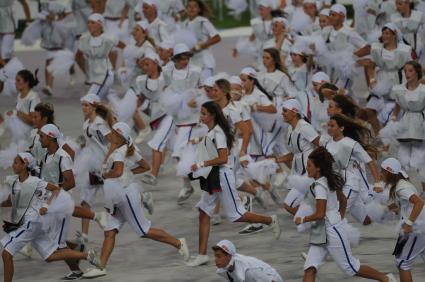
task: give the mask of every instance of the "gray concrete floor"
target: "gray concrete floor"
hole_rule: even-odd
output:
[[[177,252],[170,247],[145,239],[139,239],[127,225],[117,237],[116,245],[108,266],[108,275],[96,281],[106,281],[221,281],[215,273],[215,267],[213,262],[206,266],[195,268],[186,267]],[[287,213],[273,205],[270,199],[270,207],[265,211],[255,206],[256,211],[269,214],[277,213],[283,230],[281,239],[277,242],[270,231],[248,236],[239,236],[236,232],[244,225],[224,223],[211,228],[209,246],[225,238],[234,242],[240,253],[254,256],[269,263],[281,274],[286,282],[301,281],[303,273],[303,261],[299,253],[308,249],[308,235],[298,234],[291,218]],[[200,196],[200,189],[182,206],[176,205],[176,198],[182,183],[175,176],[172,171],[161,176],[157,187],[144,186],[145,190],[153,192],[155,202],[155,213],[149,217],[155,227],[163,228],[177,237],[185,237],[188,241],[191,253],[196,255],[198,242],[198,214],[194,207]],[[363,263],[369,264],[384,272],[397,272],[392,254],[396,239],[395,222],[383,225],[375,224],[365,227],[354,224],[362,233],[361,244],[353,249],[353,253]],[[66,135],[76,137],[81,134],[82,122],[82,115],[79,103],[79,97],[84,95],[87,89],[82,84],[82,75],[78,83],[71,87],[66,83],[66,78],[58,79],[54,86],[55,98],[43,99],[54,103],[57,123]],[[26,259],[19,255],[15,258],[15,281],[58,281],[61,276],[67,272],[67,267],[61,262],[46,264],[35,253],[32,259]],[[236,75],[242,67],[252,62],[250,58],[240,58],[236,60],[230,57],[230,49],[236,39],[224,39],[219,46],[214,48],[219,70]],[[330,259],[319,271],[318,281],[358,281],[360,278],[347,278]],[[33,70],[42,66],[45,55],[40,50],[18,54],[28,69]],[[93,224],[90,233],[90,246],[100,250],[103,237],[102,231]],[[425,281],[425,269],[423,261],[418,259],[413,270],[414,281]],[[16,98],[0,97],[0,113],[13,108]],[[357,94],[363,97],[366,93],[361,73],[355,88]],[[68,237],[72,238],[75,231],[80,228],[79,220],[74,219]],[[9,209],[0,209],[1,218],[9,218]],[[2,147],[10,141],[6,134],[0,140]],[[102,210],[102,204],[98,201],[94,210]],[[11,171],[1,171],[1,179]],[[74,197],[79,202],[79,193],[75,190]],[[150,155],[144,143],[141,149]],[[89,267],[88,263],[82,262],[82,269]],[[3,273],[3,266],[0,264],[0,278]],[[0,229],[0,238],[5,234]],[[282,196],[287,192],[281,190]],[[213,253],[209,252],[211,259]]]

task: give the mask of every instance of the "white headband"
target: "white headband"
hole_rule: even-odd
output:
[[[100,103],[100,99],[99,96],[98,96],[94,94],[90,93],[80,98],[80,102],[86,102],[90,104]]]
[[[93,13],[95,14],[91,14],[88,18],[89,21],[92,21],[100,23],[103,27],[105,22],[103,15],[102,17],[102,15],[98,13]]]
[[[52,138],[56,139],[60,138],[62,134],[61,133],[57,127],[53,124],[46,124],[39,130],[43,133]]]

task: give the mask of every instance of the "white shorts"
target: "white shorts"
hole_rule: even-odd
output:
[[[396,259],[397,267],[402,270],[410,270],[412,266],[414,260],[420,255],[425,261],[425,234],[411,234],[408,239],[408,240],[404,246],[402,251],[400,255],[395,258]]]
[[[367,215],[366,207],[364,202],[363,201],[362,197],[360,197],[360,193],[349,186],[345,185],[343,188],[343,192],[347,199],[347,210],[359,223],[363,223]]]
[[[327,243],[324,245],[310,245],[307,257],[304,266],[304,270],[314,267],[317,271],[324,262],[327,255],[330,254],[336,264],[343,272],[349,276],[353,276],[356,275],[360,267],[360,261],[354,257],[351,252],[350,242],[341,222],[333,226],[326,226],[327,236]]]
[[[14,44],[15,34],[0,34],[0,58],[3,59],[8,59],[12,58],[14,50]]]
[[[13,256],[29,243],[31,243],[33,247],[40,255],[43,260],[45,260],[54,252],[59,248],[58,244],[49,237],[47,233],[42,230],[42,224],[39,222],[33,222],[29,221],[22,226],[18,229],[8,234],[2,238],[0,242],[5,250]]]
[[[297,207],[299,206],[304,199],[305,197],[305,192],[304,195],[300,190],[296,188],[292,188],[288,193],[285,198],[284,203],[290,207],[292,208]]]
[[[92,83],[87,93],[88,94],[93,94],[98,95],[101,99],[105,100],[108,93],[114,82],[114,75],[113,71],[109,70],[102,84],[96,84]]]
[[[155,131],[154,135],[150,141],[148,142],[148,146],[154,150],[157,151],[163,152],[166,147],[167,143],[171,136],[175,127],[174,122],[171,116],[167,115],[161,120],[159,127],[155,130]]]
[[[196,207],[203,211],[210,217],[212,217],[216,203],[220,201],[221,208],[227,218],[230,222],[234,222],[243,216],[246,212],[246,211],[238,195],[237,191],[235,187],[235,180],[234,173],[230,169],[226,168],[220,168],[220,183],[222,191],[220,192],[215,192],[211,194],[203,190],[200,201],[196,205]]]
[[[172,157],[180,157],[182,152],[187,144],[192,138],[193,140],[193,135],[195,128],[195,126],[185,126],[179,127],[175,126],[176,132],[174,142]]]
[[[52,238],[59,246],[59,248],[66,248],[67,246],[66,242],[69,228],[70,226],[71,220],[71,216],[63,216],[62,218],[58,218],[55,222],[55,226],[51,227],[51,233],[50,233]]]
[[[81,187],[80,195],[81,203],[83,202],[87,203],[90,207],[93,207],[95,203],[97,192],[102,189],[102,185],[85,185]]]
[[[50,60],[54,59],[54,58],[59,51],[59,50],[52,51],[50,50],[46,50],[46,60]]]
[[[151,222],[145,217],[143,209],[141,200],[141,196],[136,183],[133,183],[124,189],[125,190],[122,196],[122,201],[116,206],[116,210],[114,215],[108,215],[108,223],[105,231],[115,230],[119,231],[123,226],[127,222],[132,228],[138,236],[143,237],[148,233],[151,227]]]
[[[424,167],[425,163],[424,164],[425,156],[425,142],[401,142],[399,148],[398,154],[398,158],[400,162],[406,169],[411,169],[409,168],[420,170]],[[425,176],[419,175],[419,179],[423,180]]]

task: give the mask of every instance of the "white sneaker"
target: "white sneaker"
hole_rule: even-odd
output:
[[[308,257],[307,253],[303,252],[301,252],[301,256],[304,261],[308,260],[307,259],[307,255]]]
[[[183,187],[179,193],[178,198],[178,204],[180,204],[187,200],[194,192],[194,188],[191,186],[187,186],[189,187]]]
[[[105,276],[107,274],[106,271],[106,269],[93,268],[89,268],[83,275],[82,278],[86,278],[90,279]]]
[[[104,230],[106,228],[108,221],[108,215],[107,213],[103,211],[104,212],[95,212],[95,215],[94,220],[100,227],[100,228]]]
[[[209,258],[208,255],[197,255],[195,258],[186,263],[187,267],[188,266],[194,267],[204,265],[208,263],[209,262]]]
[[[146,126],[145,129],[141,130],[138,135],[134,140],[135,143],[138,144],[142,143],[148,136],[152,131],[149,126]]]
[[[222,220],[220,214],[214,214],[211,218],[211,224],[214,225],[218,225],[222,223]]]
[[[184,261],[188,261],[190,257],[189,252],[188,246],[185,238],[180,238],[179,240],[181,244],[181,246],[179,250],[178,250],[180,255],[183,256],[184,260]]]
[[[102,269],[103,269],[103,266],[101,264],[100,258],[96,251],[93,249],[92,249],[88,251],[87,257],[87,261],[91,264],[97,268]]]
[[[278,215],[272,215],[271,218],[272,218],[272,222],[271,224],[272,230],[275,236],[275,239],[278,241],[281,235],[281,230],[277,216]]]
[[[390,273],[386,275],[388,278],[389,279],[388,282],[397,282],[397,280],[393,274],[391,273]]]
[[[18,252],[22,255],[28,258],[31,258],[32,256],[32,245],[29,243],[27,244]]]
[[[153,197],[151,192],[145,192],[143,193],[142,194],[142,201],[143,205],[146,209],[150,215],[152,215],[154,210],[154,206]]]
[[[155,186],[157,185],[157,178],[153,175],[150,173],[146,173],[141,176],[141,180],[142,182],[150,185]]]

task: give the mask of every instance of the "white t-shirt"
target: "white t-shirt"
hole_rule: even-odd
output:
[[[408,219],[413,208],[413,203],[412,205],[409,201],[410,197],[418,194],[416,188],[409,181],[403,180],[401,180],[397,183],[396,188],[395,194],[396,196],[396,200],[397,204],[400,209],[400,215],[403,222],[404,222]]]
[[[34,110],[37,104],[41,101],[37,93],[32,90],[30,90],[28,94],[23,98],[21,98],[19,93],[17,99],[16,110],[19,111],[23,112],[27,114],[31,112],[34,112]]]
[[[215,145],[218,152],[219,150],[220,149],[228,149],[227,144],[227,139],[225,134],[221,127],[217,125],[209,131],[207,135],[210,139]],[[228,160],[227,164],[220,166],[223,167],[233,168],[234,164],[233,163],[233,159],[231,156],[231,152],[232,151],[228,150]]]
[[[341,217],[339,211],[339,202],[337,198],[336,191],[330,191],[326,177],[321,177],[314,182],[314,188],[311,189],[309,195],[313,194],[314,200],[326,200],[326,215],[325,217],[327,225],[333,225],[341,221]]]

